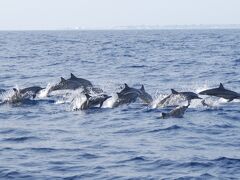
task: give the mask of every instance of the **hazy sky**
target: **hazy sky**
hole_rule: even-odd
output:
[[[0,30],[11,29],[61,29],[77,27],[94,28],[114,27],[118,26],[155,25],[181,25],[204,24],[240,24],[240,0],[0,0]]]

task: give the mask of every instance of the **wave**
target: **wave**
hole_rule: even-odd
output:
[[[171,126],[166,128],[155,129],[155,130],[148,131],[149,133],[153,133],[165,131],[171,131],[176,130],[183,129],[183,127],[176,125]]]
[[[31,140],[39,140],[41,139],[36,137],[30,136],[25,136],[23,137],[18,137],[12,138],[14,137],[10,138],[6,138],[1,141],[12,142],[23,142]]]

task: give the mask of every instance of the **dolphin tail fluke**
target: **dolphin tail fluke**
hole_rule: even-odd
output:
[[[179,94],[176,90],[172,89],[171,88],[172,94]]]

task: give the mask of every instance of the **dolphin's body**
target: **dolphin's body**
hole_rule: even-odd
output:
[[[18,89],[14,88],[13,89],[14,92],[12,96],[8,98],[4,101],[3,100],[2,104],[8,103],[12,104],[23,103],[30,102],[31,100],[31,98],[35,98],[37,93],[41,90],[44,89],[38,86],[33,86],[31,87],[26,88],[22,89]]]
[[[30,99],[29,95],[25,93],[21,93],[19,89],[13,88],[14,94],[10,97],[1,103],[3,104],[7,103],[11,104],[15,104],[23,102],[24,100],[28,100]]]
[[[75,90],[81,87],[85,88],[83,87],[85,86],[81,86],[83,85],[77,81],[69,80],[69,79],[67,80],[62,77],[61,76],[61,81],[57,84],[51,87],[49,91],[52,92],[52,91],[61,90]]]
[[[57,84],[53,86],[50,88],[48,93],[53,92],[51,91],[62,90],[75,90],[79,88],[82,88],[84,93],[90,93],[91,91],[98,94],[103,92],[104,91],[99,88],[93,87],[92,83],[86,79],[78,78],[71,73],[71,78],[69,79],[65,79],[62,77],[61,76],[61,81]]]
[[[198,94],[203,95],[205,95],[214,96],[222,98],[229,100],[227,101],[229,102],[235,99],[240,99],[240,94],[236,92],[226,89],[224,87],[222,83],[221,82],[218,88],[215,88],[202,91]]]
[[[88,105],[89,107],[93,107],[99,105],[100,105],[99,107],[101,108],[104,102],[105,101],[110,98],[112,97],[105,94],[94,96],[90,96],[86,94],[86,96],[89,101]]]
[[[143,102],[147,104],[151,104],[153,101],[153,100],[152,96],[145,91],[144,85],[143,84],[140,90],[139,89],[140,94],[139,97]]]
[[[196,93],[192,92],[179,92],[173,89],[171,89],[171,91],[172,93],[163,99],[158,103],[158,106],[163,106],[165,103],[170,101],[170,99],[177,95],[181,96],[182,97],[188,101],[188,104],[191,103],[192,98],[193,99],[203,99],[199,97]]]
[[[157,106],[163,106],[166,102],[170,100],[173,95],[171,94],[167,96],[158,103]]]
[[[112,96],[109,96],[105,94],[100,95],[96,96],[93,97],[88,94],[85,94],[86,98],[86,99],[82,104],[79,109],[81,110],[85,110],[99,105],[100,109],[101,108],[105,100],[106,100]]]
[[[89,93],[91,91],[94,93],[101,94],[99,93],[103,93],[103,90],[99,88],[93,86],[93,84],[88,80],[82,78],[78,78],[74,75],[71,73],[71,75],[70,79],[67,80],[75,81],[79,83],[80,83],[83,88],[89,90],[85,92]]]
[[[192,99],[203,99],[199,97],[196,93],[192,92],[179,92],[173,89],[171,89],[172,93],[172,94],[177,95],[179,95],[185,98],[188,102],[189,103],[190,103]]]
[[[113,105],[113,107],[117,107],[117,106],[125,104],[129,104],[136,101],[137,99],[140,95],[140,91],[137,89],[129,87],[125,82],[124,86],[125,85],[124,89],[121,92],[117,93],[118,98]]]
[[[183,118],[183,116],[185,112],[189,106],[189,104],[186,106],[179,106],[172,110],[168,113],[162,113],[162,117],[163,119],[172,117],[173,118]]]
[[[27,94],[33,97],[34,98],[35,98],[37,93],[41,91],[43,89],[45,89],[38,86],[33,86],[31,87],[30,87],[22,89],[19,90],[19,93],[23,95],[26,94]]]

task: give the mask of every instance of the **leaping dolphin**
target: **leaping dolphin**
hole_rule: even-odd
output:
[[[109,98],[112,97],[105,94],[100,95],[96,96],[90,96],[89,94],[85,94],[86,98],[86,100],[81,104],[80,108],[76,109],[77,110],[84,110],[88,109],[92,107],[95,107],[99,105],[100,109],[101,108],[104,102],[105,101]]]
[[[153,101],[153,100],[152,96],[145,91],[144,85],[142,85],[140,91],[139,90],[140,94],[139,97],[143,102],[147,104],[151,104]]]
[[[78,78],[71,73],[71,78],[69,79],[65,79],[62,77],[61,76],[61,81],[57,84],[53,86],[49,89],[48,94],[52,92],[52,91],[61,90],[75,90],[79,88],[82,88],[84,93],[90,93],[91,91],[98,94],[103,92],[104,91],[98,88],[94,87],[93,86],[91,82],[87,80],[82,78]]]
[[[53,91],[60,90],[67,90],[67,89],[71,90],[75,90],[81,87],[84,88],[84,86],[82,86],[82,84],[77,81],[69,80],[69,79],[67,80],[62,77],[61,76],[61,81],[57,84],[51,87],[49,91],[49,93]]]
[[[182,97],[188,101],[188,104],[190,104],[192,99],[203,99],[199,97],[196,93],[192,92],[179,92],[173,89],[171,89],[171,91],[172,93],[163,99],[158,103],[158,106],[162,106],[163,105],[167,102],[169,102],[170,99],[177,95],[181,96]]]
[[[235,99],[240,99],[240,94],[236,92],[226,89],[224,87],[222,83],[221,82],[218,88],[216,88],[208,89],[200,92],[199,94],[201,95],[205,95],[214,96],[226,99],[227,99],[229,103],[230,102]]]
[[[24,101],[24,100],[28,100],[30,99],[29,95],[25,93],[21,93],[19,89],[13,88],[14,94],[3,102],[1,103],[3,104],[7,103],[14,104],[20,103]]]
[[[117,107],[117,106],[125,104],[129,104],[136,101],[140,94],[140,91],[137,89],[129,87],[125,82],[124,86],[125,85],[124,89],[118,93],[117,94],[118,97],[116,101],[114,102],[113,107]]]
[[[203,99],[199,97],[196,93],[192,92],[179,92],[173,89],[171,89],[172,93],[172,94],[177,95],[179,95],[185,98],[188,102],[189,103],[192,101],[190,100],[197,99]]]

